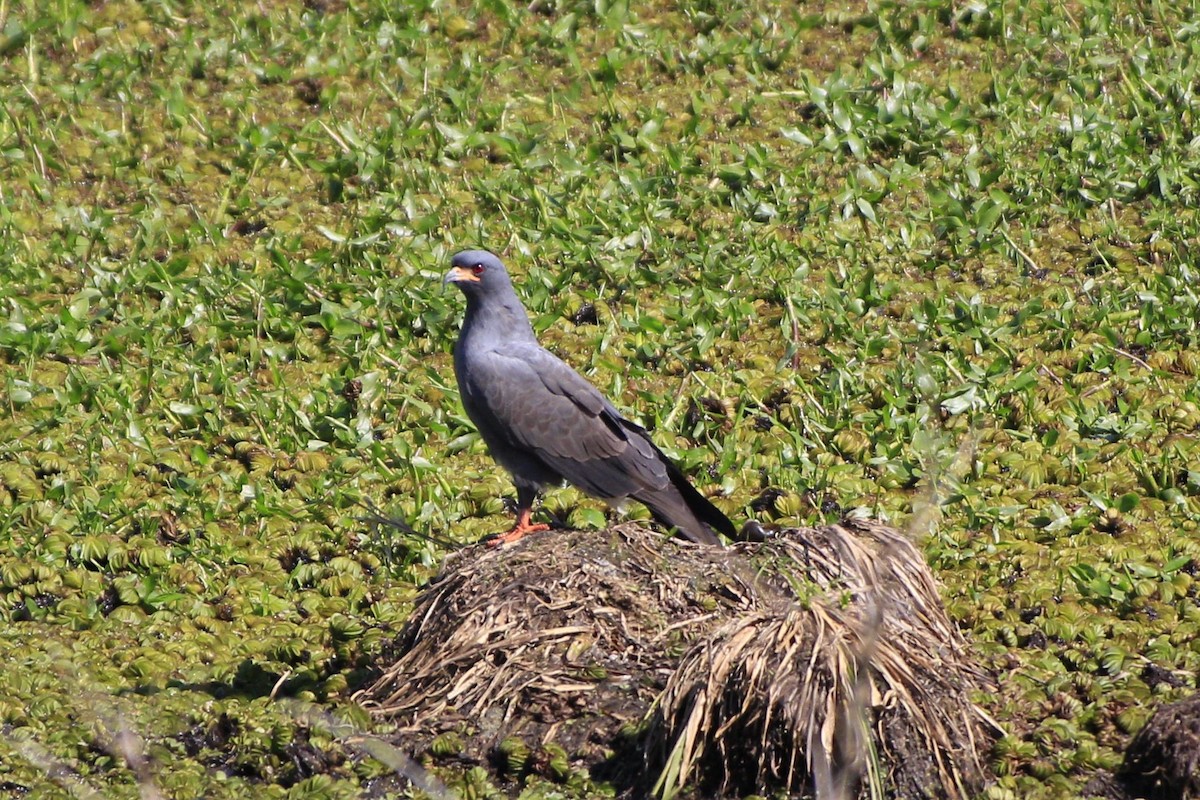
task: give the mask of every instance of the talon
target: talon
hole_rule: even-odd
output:
[[[527,534],[539,531],[550,530],[550,526],[546,524],[534,524],[523,527],[515,527],[505,532],[492,535],[485,540],[489,547],[499,547],[503,545],[517,541],[522,538]]]
[[[540,523],[534,523],[530,521],[531,509],[519,509],[517,516],[517,520],[513,528],[505,532],[491,535],[484,540],[489,547],[497,547],[517,541],[530,533],[552,529],[548,524]]]

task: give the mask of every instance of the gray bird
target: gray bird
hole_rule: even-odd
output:
[[[588,494],[616,504],[628,497],[645,504],[658,522],[697,543],[721,545],[718,532],[732,538],[737,534],[730,520],[694,488],[674,464],[652,443],[646,430],[624,418],[600,392],[565,363],[539,345],[502,261],[490,251],[472,250],[456,253],[443,283],[456,284],[466,296],[467,306],[461,334],[454,350],[455,372],[465,410],[477,427],[493,458],[510,473],[517,490],[517,519],[513,528],[491,540],[494,545],[515,541],[528,533],[550,527],[530,522],[532,505],[543,487],[561,484],[564,479]]]

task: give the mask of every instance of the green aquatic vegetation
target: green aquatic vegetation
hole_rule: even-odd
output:
[[[153,779],[175,796],[352,796],[396,771],[299,722],[279,701],[309,699],[373,725],[344,699],[367,679],[447,550],[506,526],[507,479],[490,461],[459,405],[449,355],[462,305],[438,285],[449,252],[478,243],[505,251],[541,339],[629,412],[728,515],[782,524],[816,524],[857,509],[913,527],[944,586],[946,607],[1002,681],[987,709],[1004,725],[990,797],[1075,798],[1095,768],[1108,768],[1154,704],[1194,689],[1198,650],[1200,351],[1194,244],[1200,231],[1194,162],[1197,27],[1186,9],[1158,2],[834,4],[556,2],[209,4],[19,2],[0,4],[0,604],[5,679],[0,698],[0,781],[52,794],[56,763],[105,796],[136,795],[139,770],[111,747],[118,715],[142,741]],[[530,797],[604,793],[532,746],[506,755]],[[570,525],[599,528],[612,520],[602,505],[566,488],[547,497],[542,514]],[[472,797],[513,792],[487,774],[460,771],[446,781]],[[368,507],[404,520],[417,534],[376,524]]]

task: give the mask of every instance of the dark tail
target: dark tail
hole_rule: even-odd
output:
[[[654,444],[646,429],[613,413],[609,423],[631,432],[643,440],[666,469],[671,485],[662,490],[631,495],[634,499],[646,505],[657,521],[667,527],[674,527],[686,538],[695,543],[722,546],[718,534],[723,534],[731,539],[738,539],[738,533],[733,523],[705,497],[697,491],[687,478],[670,459]]]
[[[694,542],[721,546],[721,541],[716,534],[723,534],[731,539],[737,538],[737,531],[733,522],[696,489],[670,459],[658,450],[658,455],[666,466],[672,486],[651,496],[634,498],[646,505],[658,521],[665,526],[677,528],[684,537]]]

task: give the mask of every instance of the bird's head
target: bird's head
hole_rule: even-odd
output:
[[[468,250],[460,252],[453,256],[450,269],[444,279],[444,283],[452,283],[458,286],[468,298],[483,298],[489,296],[508,296],[513,292],[510,278],[501,260],[493,253],[483,250]]]

